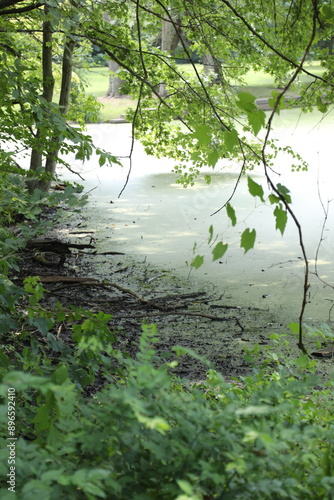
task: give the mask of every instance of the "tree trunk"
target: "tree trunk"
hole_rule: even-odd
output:
[[[33,149],[31,155],[30,170],[34,171],[41,170],[48,175],[43,179],[35,179],[27,182],[29,193],[37,188],[45,191],[49,189],[52,179],[55,175],[58,155],[60,146],[60,139],[59,134],[55,135],[50,134],[48,153],[45,160],[44,169],[42,154],[37,148]],[[65,43],[63,53],[61,86],[59,102],[59,109],[62,116],[66,115],[69,106],[72,74],[73,58],[73,54],[76,43],[72,38],[68,38]],[[45,22],[45,27],[43,31],[43,60],[43,98],[52,103],[54,81],[52,70],[52,37],[51,26],[49,22]],[[36,139],[40,138],[42,133],[39,129],[36,134]]]
[[[215,63],[214,59],[211,54],[208,53],[204,55],[202,59],[202,63],[204,67],[204,70],[206,74],[211,74],[215,72]]]
[[[225,85],[225,81],[221,70],[221,66],[219,62],[212,54],[208,52],[203,56],[202,61],[203,66],[205,72],[207,76],[213,75],[212,83],[217,84],[221,83],[221,84]]]
[[[73,61],[73,55],[76,43],[72,38],[68,38],[65,43],[63,52],[62,69],[62,76],[61,89],[59,103],[59,107],[62,115],[65,116],[67,113],[70,101],[70,95],[72,79]]]
[[[106,94],[106,97],[114,97],[118,98],[122,97],[123,94],[121,93],[120,88],[124,82],[121,78],[117,76],[117,72],[120,68],[119,64],[114,61],[110,60],[108,63],[109,69],[112,73],[109,78],[109,86],[108,90]]]
[[[117,74],[118,70],[120,69],[120,65],[116,62],[111,59],[108,63],[109,71],[112,72],[109,77],[109,85],[105,97],[113,98],[111,97],[119,98],[123,96],[120,90],[120,88],[124,82]],[[103,17],[106,21],[112,25],[116,23],[110,19],[110,15],[106,12]]]
[[[162,24],[161,50],[171,55],[175,52],[180,38],[180,31],[176,30],[174,24],[171,22],[163,19]],[[168,92],[165,83],[160,83],[159,88],[159,95],[164,98],[168,95]],[[175,17],[173,20],[175,24],[178,24],[180,20],[179,17]]]
[[[54,81],[52,65],[53,48],[52,47],[52,24],[50,20],[43,21],[43,33],[42,56],[43,92],[42,97],[48,102],[52,102],[54,86]],[[42,166],[42,154],[38,146],[32,150],[30,160],[30,171],[36,172],[41,170]],[[38,185],[38,180],[34,179],[27,182],[29,192],[32,192]],[[37,145],[42,134],[40,129],[37,129],[35,136],[36,142]],[[49,12],[49,8],[47,4],[44,7],[44,13],[46,17]]]
[[[72,78],[73,58],[73,54],[76,43],[73,39],[68,38],[65,43],[63,52],[61,88],[59,102],[60,115],[65,116],[68,110],[70,99],[71,84]],[[52,148],[47,157],[45,163],[45,171],[48,175],[48,179],[41,180],[38,187],[44,191],[50,188],[51,181],[55,174],[56,170],[57,161],[60,145],[60,139],[58,135],[51,138],[51,146]]]

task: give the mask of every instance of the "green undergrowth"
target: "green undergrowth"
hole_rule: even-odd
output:
[[[61,361],[49,372],[37,375],[35,369],[3,370],[0,390],[3,401],[1,414],[2,437],[13,428],[12,422],[8,425],[8,400],[15,391],[16,399],[16,484],[17,498],[26,500],[38,497],[45,499],[93,499],[97,498],[118,499],[249,499],[331,499],[334,484],[333,467],[333,445],[334,437],[332,388],[334,379],[323,390],[316,389],[317,379],[305,365],[301,371],[297,363],[278,363],[274,370],[265,364],[254,373],[230,384],[216,371],[209,369],[205,380],[192,384],[174,377],[170,372],[176,362],[159,364],[154,348],[156,333],[154,326],[145,326],[139,342],[140,349],[136,359],[130,359],[117,350],[108,353],[117,373],[107,376],[104,389],[85,399],[71,372],[71,361]],[[2,478],[8,473],[8,439],[1,439],[0,467]],[[12,498],[4,483],[0,498]],[[175,358],[183,352],[192,353],[175,347]]]
[[[314,362],[304,355],[297,359],[281,357],[275,349],[281,339],[274,335],[272,348],[266,351],[265,361],[258,362],[259,345],[245,356],[254,367],[248,376],[229,382],[208,363],[206,378],[196,382],[182,380],[172,373],[182,355],[192,356],[196,363],[199,356],[185,348],[173,347],[167,362],[160,359],[154,347],[158,337],[155,325],[145,325],[138,341],[138,354],[133,359],[115,347],[119,333],[109,327],[111,315],[78,308],[59,302],[45,308],[43,300],[48,293],[36,276],[26,277],[22,284],[14,279],[19,269],[19,256],[26,239],[48,230],[48,222],[41,217],[47,208],[85,202],[78,198],[73,187],[53,199],[35,191],[31,198],[16,178],[8,176],[1,182],[0,305],[0,478],[0,497],[4,500],[16,498],[20,500],[93,499],[133,500],[282,499],[330,499],[334,497],[334,470],[333,378],[325,384],[316,378]],[[19,236],[15,236],[11,228],[20,226]],[[60,335],[60,331],[67,331],[67,341]],[[96,386],[96,380],[105,382]]]

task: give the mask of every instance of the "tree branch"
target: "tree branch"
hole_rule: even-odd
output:
[[[305,69],[302,64],[297,63],[279,51],[276,47],[271,44],[259,33],[251,25],[229,2],[228,0],[219,0],[229,8],[238,19],[240,19],[250,32],[257,38],[267,47],[282,59],[291,64],[297,71],[296,76],[301,72],[305,73],[305,74],[323,82],[330,86],[334,87],[334,84],[329,82],[325,79],[318,75],[313,74]],[[313,33],[318,14],[317,5],[317,0],[312,0],[314,11],[314,19],[312,35],[311,42],[311,46],[313,42],[315,37]],[[307,54],[302,57],[303,63],[308,52],[309,54],[310,45],[307,50]],[[296,77],[289,84],[289,87],[293,81],[294,81]]]
[[[297,228],[299,240],[299,244],[302,252],[304,263],[304,280],[302,301],[299,319],[299,335],[298,346],[303,352],[308,354],[303,342],[303,321],[304,313],[307,302],[307,296],[310,285],[309,280],[309,265],[300,222],[283,194],[279,191],[269,175],[266,153],[266,147],[267,147],[273,119],[279,107],[281,101],[286,93],[301,71],[304,63],[316,36],[317,8],[317,0],[313,0],[313,21],[312,32],[308,43],[306,47],[302,58],[294,73],[285,87],[277,98],[273,109],[268,120],[267,126],[267,130],[262,150],[262,158],[265,176],[269,186],[278,198],[280,199],[286,210],[293,220]],[[224,2],[228,4],[227,0],[220,0]]]
[[[0,16],[10,15],[15,14],[19,14],[35,10],[44,5],[44,2],[40,2],[34,3],[24,7],[18,8],[8,9],[6,8],[21,2],[25,0],[3,0],[5,1],[0,1]],[[8,5],[3,5],[6,4]]]

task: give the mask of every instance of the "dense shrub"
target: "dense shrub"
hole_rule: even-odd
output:
[[[86,123],[98,123],[101,109],[103,107],[101,103],[92,95],[88,95],[81,91],[79,87],[75,87],[71,94],[71,102],[68,111],[67,116],[67,120],[75,122],[83,126]]]
[[[146,327],[141,339],[140,352],[137,359],[128,359],[116,351],[112,354],[124,374],[111,378],[105,388],[88,400],[83,400],[80,392],[69,379],[67,367],[61,364],[51,376],[35,376],[22,372],[10,372],[3,377],[0,389],[5,404],[1,407],[2,436],[6,436],[7,414],[6,398],[8,387],[16,388],[17,399],[16,490],[18,499],[29,500],[38,497],[45,499],[101,498],[126,500],[163,499],[193,500],[200,499],[330,499],[334,485],[333,468],[334,452],[333,400],[328,393],[334,382],[329,383],[328,389],[314,390],[315,377],[294,367],[277,369],[271,372],[267,367],[237,384],[227,383],[219,373],[209,370],[206,380],[191,385],[174,377],[169,373],[174,363],[157,366],[153,347],[155,329]],[[3,437],[0,457],[2,478],[7,476],[8,447]],[[0,493],[2,499],[10,498],[5,483]]]

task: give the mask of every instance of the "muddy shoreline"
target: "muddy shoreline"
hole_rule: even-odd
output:
[[[228,379],[245,376],[255,369],[245,357],[257,344],[262,351],[257,360],[258,367],[272,350],[285,358],[301,356],[296,337],[289,332],[281,313],[276,315],[264,307],[244,307],[239,304],[231,304],[227,297],[214,287],[201,286],[191,275],[187,280],[176,275],[173,270],[154,267],[145,260],[131,255],[101,254],[96,250],[81,251],[74,248],[62,267],[51,263],[47,265],[31,258],[30,252],[23,254],[20,280],[27,275],[38,275],[48,291],[44,300],[46,305],[51,307],[58,301],[95,312],[101,311],[112,316],[109,325],[117,340],[115,346],[132,357],[138,352],[138,343],[143,324],[156,324],[158,340],[154,346],[162,361],[178,360],[178,366],[173,369],[178,376],[193,380],[202,380],[209,366],[199,358],[203,357],[210,362],[210,366],[220,372]],[[67,216],[49,236],[76,244],[92,242],[98,250],[98,237],[83,216]],[[332,371],[333,359],[322,359],[318,364],[317,372],[325,378]],[[188,355],[178,358],[173,350],[176,344],[195,352],[198,358]],[[64,325],[61,334],[63,342],[72,342],[70,328]],[[314,342],[306,339],[305,344],[310,351],[314,350]],[[278,339],[269,339],[272,334],[284,335]]]

